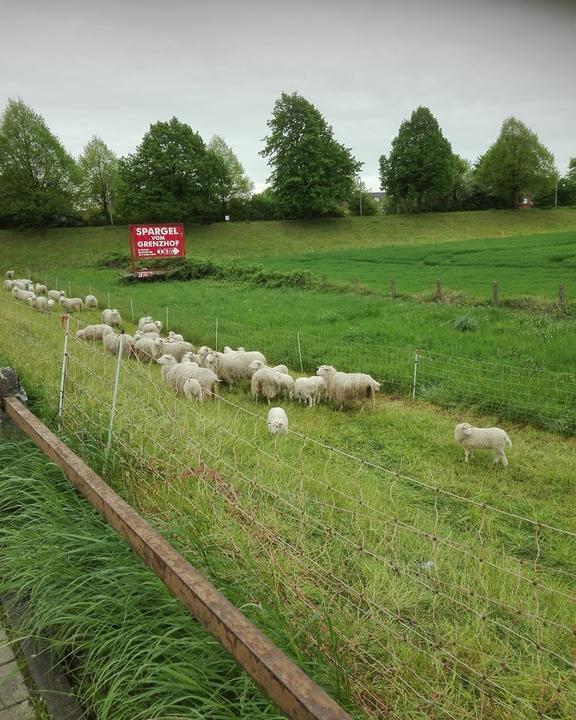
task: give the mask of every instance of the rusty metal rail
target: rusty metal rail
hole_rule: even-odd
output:
[[[263,634],[195,568],[155,531],[92,470],[15,397],[5,397],[4,403],[5,412],[51,460],[61,468],[71,482],[158,576],[168,588],[235,659],[263,691],[288,717],[297,720],[350,720],[350,716]]]

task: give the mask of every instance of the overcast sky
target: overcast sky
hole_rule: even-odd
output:
[[[133,152],[151,123],[175,116],[191,125],[208,142],[214,133],[222,136],[236,153],[258,189],[263,188],[270,171],[259,154],[274,103],[282,91],[301,93],[321,111],[336,135],[365,164],[361,175],[370,188],[378,190],[378,156],[387,152],[400,124],[419,105],[428,105],[456,153],[474,161],[495,140],[504,119],[513,114],[533,129],[554,155],[561,173],[576,153],[576,0],[349,0],[155,0],[74,0],[0,0],[0,104],[18,96],[42,115],[70,152],[77,156],[92,135],[97,134],[119,155]]]

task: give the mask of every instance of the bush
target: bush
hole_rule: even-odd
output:
[[[476,330],[478,326],[478,321],[473,317],[469,315],[463,315],[455,319],[454,324],[455,329],[461,332],[471,332]]]

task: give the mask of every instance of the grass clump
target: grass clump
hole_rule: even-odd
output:
[[[454,320],[454,328],[460,332],[471,332],[476,330],[478,326],[478,322],[477,319],[470,315],[462,315]]]

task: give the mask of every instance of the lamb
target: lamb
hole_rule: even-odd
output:
[[[358,400],[371,399],[372,410],[375,411],[375,394],[380,388],[380,384],[373,379],[370,375],[362,373],[349,373],[338,371],[333,366],[323,365],[318,368],[316,375],[324,378],[327,386],[327,397],[338,405],[342,409],[347,402]]]
[[[39,283],[35,283],[34,286],[34,291],[36,295],[46,295],[47,293],[47,286]]]
[[[209,369],[200,367],[194,362],[189,362],[177,363],[176,359],[171,355],[164,354],[157,361],[161,366],[161,370],[162,376],[166,383],[172,387],[178,392],[182,392],[186,381],[193,378],[199,381],[204,395],[209,395],[213,397],[216,393],[217,383],[220,382],[215,374]]]
[[[23,301],[27,301],[35,297],[34,292],[28,290],[24,290],[17,286],[12,288],[12,295],[17,299]]]
[[[293,390],[290,398],[297,399],[300,404],[303,401],[312,407],[320,401],[325,393],[327,388],[326,382],[324,378],[319,376],[314,376],[310,377],[303,377],[296,379]]]
[[[123,337],[123,346],[122,353],[123,357],[129,357],[132,353],[133,338],[130,335],[121,333],[120,334],[116,334],[113,329],[108,326],[104,326],[108,328],[109,332],[105,332],[103,336],[103,345],[105,350],[115,356],[118,356],[121,338]]]
[[[288,430],[288,418],[283,408],[279,407],[274,407],[269,410],[267,418],[267,428],[270,433],[274,435],[279,434],[287,434]]]
[[[47,294],[48,298],[52,300],[57,303],[59,303],[60,299],[65,296],[65,291],[61,290],[49,290]]]
[[[260,397],[265,398],[269,405],[271,399],[275,398],[282,390],[281,380],[282,374],[277,372],[271,368],[264,366],[260,366],[259,360],[251,363],[251,368],[254,372],[251,379],[251,391],[252,395],[256,400]]]
[[[4,282],[4,288],[10,291],[12,290],[14,283],[15,282],[11,279],[6,278]]]
[[[504,430],[497,427],[481,428],[474,427],[468,423],[461,423],[456,425],[454,432],[454,440],[464,448],[465,458],[465,462],[468,462],[473,450],[476,449],[486,449],[494,451],[494,464],[501,462],[505,468],[509,463],[504,450],[506,446],[513,446],[508,435]]]
[[[184,342],[184,340],[183,336],[172,331],[169,331],[168,336],[166,342],[172,343],[173,342]]]
[[[132,353],[140,362],[148,362],[157,359],[159,356],[158,348],[155,343],[158,338],[152,338],[145,335],[137,338],[134,336],[132,348]]]
[[[76,332],[76,339],[87,341],[102,340],[106,334],[115,332],[110,326],[103,324],[91,324],[93,325],[88,325]]]
[[[193,352],[194,348],[192,344],[187,342],[167,342],[159,337],[154,340],[154,342],[156,349],[156,358],[166,354],[174,356],[178,362],[181,362],[186,353]]]
[[[204,396],[203,388],[197,378],[189,378],[184,382],[183,389],[184,395],[189,399],[195,399],[202,403]]]
[[[210,347],[206,346],[201,346],[197,351],[199,358],[199,363],[198,363],[201,367],[205,367],[206,358],[212,353],[214,352]]]
[[[71,313],[77,310],[77,311],[81,312],[83,308],[83,302],[81,298],[71,298],[61,297],[59,302],[67,313]]]
[[[280,372],[276,370],[279,376],[278,379],[280,390],[286,397],[291,397],[294,386],[294,380],[289,374]]]
[[[25,291],[29,291],[30,289],[30,284],[27,280],[15,279],[17,280],[12,280],[11,284],[11,288],[12,290],[16,289],[20,289]]]
[[[251,378],[255,369],[250,366],[255,361],[261,363],[260,367],[266,365],[266,360],[263,354],[257,351],[251,351],[249,352],[241,352],[221,353],[213,352],[206,356],[204,362],[206,366],[214,371],[222,381],[230,385],[239,380]]]
[[[116,309],[111,309],[107,308],[103,310],[101,317],[102,323],[108,325],[112,327],[116,326],[117,327],[121,326],[122,320],[119,311]]]
[[[164,324],[160,321],[153,321],[143,324],[142,328],[139,328],[140,331],[145,334],[150,333],[160,333]]]
[[[153,318],[150,316],[144,316],[139,319],[138,324],[138,330],[142,330],[143,326],[149,323],[153,322]]]
[[[273,369],[282,374],[284,374],[288,375],[288,369],[286,365],[280,364],[281,365],[274,366]]]
[[[43,311],[47,311],[54,307],[55,304],[53,300],[47,298],[46,296],[41,295],[29,299],[29,302],[32,307]]]
[[[85,297],[84,302],[86,307],[89,308],[97,308],[98,306],[98,301],[96,296],[90,294]]]
[[[15,274],[13,270],[9,270],[5,272],[5,279],[13,279]]]

